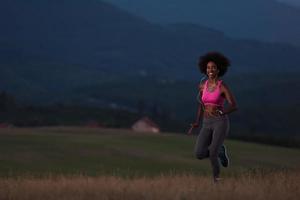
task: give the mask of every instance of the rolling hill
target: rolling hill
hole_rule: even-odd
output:
[[[81,1],[83,0],[43,1],[33,0],[29,2],[18,0],[2,1],[0,23],[3,29],[0,34],[1,70],[0,89],[10,91],[21,98],[26,99],[30,97],[46,96],[50,99],[57,94],[63,95],[64,91],[80,87],[100,84],[108,80],[113,80],[123,77],[146,76],[158,79],[184,79],[199,80],[195,64],[198,56],[209,50],[218,50],[223,52],[233,60],[233,72],[240,72],[276,70],[280,72],[284,65],[285,71],[299,71],[300,49],[293,46],[267,43],[251,40],[235,40],[230,38],[218,31],[192,24],[175,24],[167,26],[156,25],[126,12],[110,4],[95,0]]]
[[[186,22],[193,23],[217,29],[224,32],[228,35],[235,38],[250,38],[259,40],[283,43],[288,43],[294,45],[300,46],[300,28],[295,24],[299,24],[300,18],[300,8],[298,7],[287,4],[283,1],[271,0],[248,0],[244,1],[234,0],[221,1],[217,0],[191,0],[187,1],[173,0],[166,0],[162,1],[156,0],[146,0],[142,1],[136,0],[105,0],[119,6],[124,9],[139,16],[144,17],[152,22],[164,24],[182,22]]]

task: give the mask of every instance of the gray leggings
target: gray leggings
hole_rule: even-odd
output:
[[[220,165],[218,160],[218,156],[219,150],[228,134],[229,130],[229,120],[227,115],[222,116],[205,118],[203,120],[201,129],[196,141],[195,150],[196,157],[199,159],[203,159],[209,157],[211,162],[214,177],[219,177],[220,171]]]

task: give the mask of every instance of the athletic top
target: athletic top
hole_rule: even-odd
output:
[[[224,99],[225,99],[221,94],[221,88],[222,80],[219,80],[216,87],[213,91],[209,92],[207,87],[208,85],[208,80],[207,80],[204,85],[203,91],[202,94],[202,101],[204,104],[205,105],[214,105],[223,107],[224,103]]]

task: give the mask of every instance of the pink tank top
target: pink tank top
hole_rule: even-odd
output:
[[[202,101],[204,104],[205,105],[212,105],[221,106],[223,109],[224,102],[224,98],[221,94],[221,88],[222,80],[219,80],[216,87],[213,91],[209,92],[207,87],[208,85],[208,79],[205,83],[202,94]]]

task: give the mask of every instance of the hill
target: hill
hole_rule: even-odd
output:
[[[272,0],[253,0],[249,1],[229,0],[225,1],[213,0],[209,1],[189,0],[188,2],[177,0],[166,0],[162,1],[156,0],[148,0],[144,1],[134,0],[105,0],[119,6],[139,16],[142,16],[151,21],[157,23],[164,24],[182,22],[186,22],[193,23],[213,28],[224,32],[231,37],[250,38],[259,40],[283,43],[287,43],[300,46],[300,27],[295,25],[298,24],[300,19],[300,8],[289,5],[282,1]]]
[[[167,26],[158,25],[124,11],[110,4],[97,0],[81,1],[83,0],[43,1],[33,0],[29,2],[18,0],[6,0],[2,2],[0,23],[3,30],[0,34],[1,70],[0,89],[9,91],[23,99],[33,100],[33,98],[54,99],[58,96],[64,95],[64,91],[90,85],[99,85],[108,80],[138,76],[145,76],[163,79],[187,79],[198,80],[196,61],[198,56],[209,50],[218,50],[223,52],[233,60],[233,69],[238,72],[276,70],[280,72],[285,65],[285,71],[298,71],[300,48],[286,45],[267,43],[251,40],[235,40],[217,31],[196,25],[190,24],[175,24]]]

